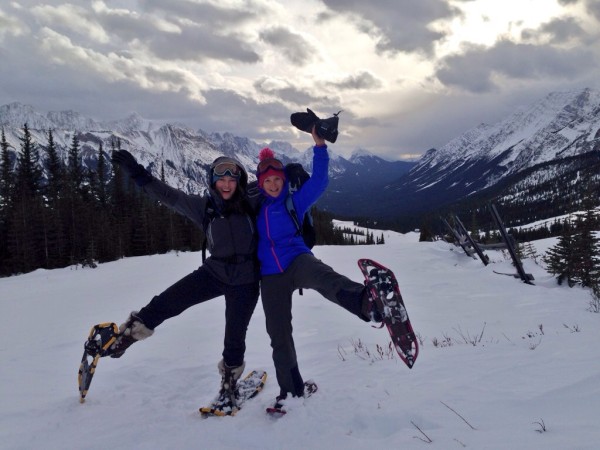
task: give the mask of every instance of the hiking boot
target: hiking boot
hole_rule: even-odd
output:
[[[137,311],[133,311],[129,316],[126,322],[120,325],[119,330],[119,334],[115,342],[111,346],[109,350],[109,355],[113,358],[120,358],[131,345],[137,341],[145,339],[153,334],[154,330],[147,328],[141,319],[137,315]]]
[[[245,367],[245,361],[239,366],[228,366],[223,359],[219,361],[218,366],[219,372],[222,376],[220,392],[221,393],[225,391],[235,393],[237,381],[241,376]]]
[[[231,415],[236,413],[238,409],[237,402],[238,391],[237,390],[237,381],[241,376],[245,366],[245,361],[239,366],[228,366],[222,359],[217,366],[222,378],[219,392],[212,404],[212,408],[217,411],[216,415]]]
[[[362,300],[362,307],[361,312],[364,318],[372,322],[380,324],[383,320],[382,314],[377,305],[376,301],[371,298],[370,291],[369,289],[365,289]]]

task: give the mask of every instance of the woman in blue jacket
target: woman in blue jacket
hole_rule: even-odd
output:
[[[274,155],[270,149],[266,148],[261,151],[257,171],[258,184],[264,198],[257,217],[257,227],[259,236],[258,255],[261,265],[261,296],[266,319],[266,328],[270,337],[280,394],[275,401],[274,409],[281,409],[288,394],[303,396],[306,388],[308,394],[317,389],[315,383],[304,382],[299,372],[292,333],[292,295],[294,290],[303,288],[316,290],[327,299],[341,306],[365,321],[381,321],[380,316],[374,311],[366,287],[339,274],[314,256],[298,232],[285,204],[290,193],[283,164]],[[327,188],[329,156],[325,142],[313,129],[312,135],[315,140],[312,176],[291,196],[297,215],[301,219]]]

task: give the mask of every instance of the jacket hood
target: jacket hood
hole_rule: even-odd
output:
[[[213,176],[214,169],[218,164],[225,163],[232,163],[239,167],[241,173],[240,178],[238,183],[241,188],[245,191],[247,187],[248,181],[248,176],[247,172],[241,163],[236,159],[231,157],[221,156],[214,160],[210,167],[208,180],[212,180]],[[209,182],[212,188],[212,183]]]

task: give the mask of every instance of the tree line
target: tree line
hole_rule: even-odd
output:
[[[196,251],[201,249],[205,235],[191,221],[150,199],[140,191],[118,166],[113,166],[101,141],[98,145],[95,170],[83,165],[78,134],[74,133],[64,162],[60,156],[51,130],[47,130],[47,145],[38,145],[33,139],[27,123],[22,129],[18,151],[11,154],[3,128],[0,137],[0,277],[29,272],[40,268],[51,269],[75,265],[95,267],[97,263],[112,261],[125,257],[164,253],[171,251]],[[342,231],[334,228],[330,214],[317,210],[312,213],[317,234],[317,244],[344,245],[350,243]],[[112,138],[109,151],[120,149],[122,143],[116,138]],[[159,178],[165,181],[164,166],[160,166]]]

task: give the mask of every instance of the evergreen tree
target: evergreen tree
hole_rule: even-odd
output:
[[[542,259],[546,263],[548,272],[557,276],[557,280],[559,285],[566,281],[571,288],[577,281],[573,270],[574,264],[573,238],[571,228],[566,221],[563,228],[563,233],[559,238],[557,244],[548,250]]]
[[[593,286],[592,287],[592,298],[590,302],[590,311],[597,313],[600,313],[600,283],[598,283]]]
[[[45,148],[47,157],[46,158],[46,164],[48,176],[46,194],[52,207],[56,207],[56,203],[62,190],[64,183],[64,169],[63,164],[58,155],[53,136],[52,130],[48,130],[47,145]]]
[[[43,217],[45,268],[51,268],[62,267],[66,264],[67,246],[67,242],[65,238],[64,231],[63,221],[61,216],[63,188],[65,183],[65,174],[64,165],[58,154],[54,140],[52,130],[48,130],[46,150],[47,183],[45,189],[46,197],[46,204]]]
[[[114,259],[121,258],[130,254],[130,226],[133,208],[131,200],[126,188],[129,184],[129,180],[126,180],[122,170],[117,163],[113,167],[113,175],[109,184],[109,188],[111,201],[111,208],[112,226],[110,231],[112,247],[111,252]],[[111,142],[112,151],[121,150],[121,145],[120,140],[115,138]]]
[[[26,123],[23,128],[23,134],[20,138],[20,152],[17,158],[14,199],[8,219],[7,242],[7,252],[10,256],[10,273],[25,273],[44,265],[43,246],[45,228],[43,204],[41,192],[42,176],[42,170],[39,164],[39,153]]]
[[[597,225],[597,216],[594,209],[588,209],[585,214],[578,216],[575,223],[577,231],[573,244],[574,248],[573,269],[577,279],[583,287],[593,287],[600,279],[600,239],[596,236],[595,232]]]
[[[66,172],[65,195],[65,209],[62,214],[65,225],[65,234],[68,240],[68,254],[69,264],[73,265],[81,263],[85,259],[87,250],[87,242],[92,232],[89,224],[93,220],[91,214],[89,200],[87,196],[86,186],[84,186],[85,178],[80,156],[80,143],[76,132],[74,132],[68,152]]]
[[[104,154],[102,142],[100,142],[98,152],[97,175],[97,185],[95,195],[102,208],[106,207],[107,199],[107,183],[108,173],[106,164],[106,160]]]
[[[10,203],[11,195],[14,183],[9,151],[9,145],[6,139],[4,129],[3,127],[1,132],[0,147],[1,154],[0,167],[0,216],[6,213]]]
[[[74,133],[72,138],[71,145],[68,152],[68,166],[69,182],[71,183],[71,187],[76,190],[80,188],[83,180],[83,172],[81,164],[79,152],[80,148],[79,140],[76,133]]]
[[[477,221],[477,210],[473,210],[473,212],[471,220],[471,230],[470,234],[473,240],[478,241],[481,239],[479,232],[479,227]]]
[[[0,276],[11,273],[9,265],[9,251],[8,247],[9,217],[12,204],[13,176],[11,169],[11,163],[9,151],[9,146],[6,139],[4,128],[2,128],[0,143],[0,227]]]
[[[523,260],[528,258],[532,259],[537,263],[538,254],[534,246],[531,242],[528,242],[523,244],[522,256]]]
[[[33,140],[27,124],[23,126],[23,136],[19,138],[21,149],[20,153],[17,158],[16,184],[19,195],[34,197],[40,194],[41,190],[42,170],[39,164],[39,153],[36,145]]]
[[[419,229],[420,231],[419,242],[432,241],[433,241],[434,235],[431,224],[431,217],[428,216],[424,218],[424,219],[421,223]]]

